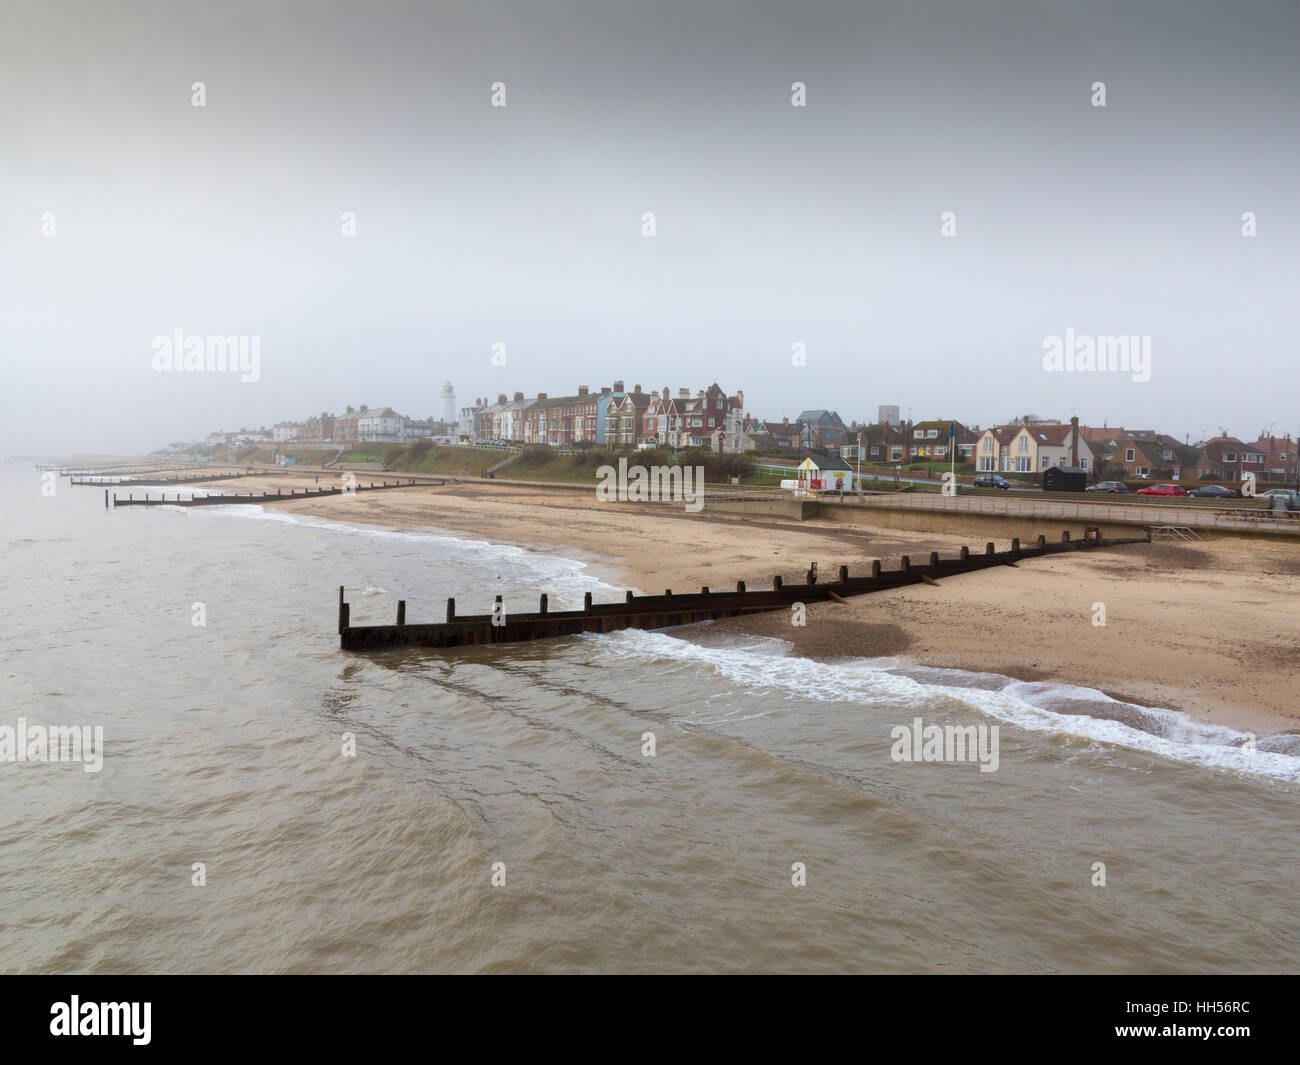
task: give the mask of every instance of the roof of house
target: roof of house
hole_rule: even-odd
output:
[[[1070,437],[1073,426],[1069,424],[1042,424],[1028,427],[1032,436],[1041,444],[1052,446],[1064,446]]]
[[[801,412],[796,420],[818,426],[829,426],[844,428],[843,422],[836,412],[823,409],[818,410],[808,410]]]
[[[819,470],[834,470],[847,471],[853,468],[849,463],[837,455],[831,455],[826,457],[810,456],[806,456]]]
[[[1101,441],[1113,441],[1125,432],[1122,427],[1094,427],[1080,426],[1080,434],[1090,443]]]
[[[1297,441],[1287,437],[1265,436],[1261,435],[1258,439],[1249,445],[1253,449],[1269,454],[1296,454],[1298,446]]]
[[[988,428],[985,432],[992,435],[999,444],[1009,444],[1026,427],[1018,425],[996,425]]]
[[[797,435],[799,430],[797,425],[781,422],[769,422],[762,423],[765,427],[767,431],[776,436],[790,436]]]

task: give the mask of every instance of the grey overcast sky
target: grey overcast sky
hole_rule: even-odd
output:
[[[878,404],[985,425],[1028,413],[1191,435],[1296,431],[1297,239],[1300,234],[1300,4],[1164,2],[622,2],[90,2],[0,0],[0,347],[4,368],[0,453],[134,451],[364,403],[435,416],[442,379],[452,378],[460,402],[499,392],[569,394],[580,384],[743,388],[750,412],[773,420],[813,406],[873,420]],[[182,328],[187,334],[260,336],[262,377],[153,372],[153,338]],[[1074,332],[1151,336],[1152,376],[1046,373],[1044,337]],[[807,84],[807,107],[791,106],[792,82]],[[491,107],[492,83],[506,84],[506,107]],[[355,212],[357,236],[341,236],[342,213]],[[806,344],[807,366],[791,366],[792,343]],[[495,341],[506,344],[506,366],[490,365]],[[956,213],[956,236],[939,233],[946,211]],[[206,83],[206,107],[190,103],[196,81]],[[1246,211],[1256,214],[1257,236],[1241,235]],[[1096,81],[1105,82],[1106,107],[1091,105]],[[645,211],[656,214],[656,235],[641,235]]]

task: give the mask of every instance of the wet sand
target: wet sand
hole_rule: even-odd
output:
[[[1187,544],[1141,544],[1046,558],[946,579],[939,586],[917,585],[809,607],[802,628],[783,612],[712,623],[711,632],[750,633],[789,640],[795,654],[823,659],[890,656],[924,665],[1061,681],[1091,687],[1128,701],[1179,709],[1199,719],[1256,730],[1300,732],[1300,552],[1294,545],[1244,538]],[[744,579],[750,587],[769,586],[774,573],[789,581],[801,580],[813,560],[827,579],[843,564],[859,573],[878,557],[892,567],[900,554],[953,553],[971,537],[708,512],[693,515],[666,505],[600,503],[586,493],[472,484],[414,488],[278,504],[286,510],[349,522],[444,530],[581,559],[610,584],[651,592],[727,588]],[[311,473],[280,480],[285,488],[313,484]],[[249,480],[254,491],[268,479]]]

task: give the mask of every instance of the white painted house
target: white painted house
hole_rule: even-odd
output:
[[[1090,471],[1095,461],[1094,455],[1082,433],[1073,424],[1039,424],[1026,426],[995,426],[985,431],[976,441],[974,453],[978,472],[1037,474],[1053,466],[1068,467],[1074,466]]]
[[[358,416],[357,435],[359,440],[365,442],[402,442],[406,418],[386,407],[381,409],[369,409]]]

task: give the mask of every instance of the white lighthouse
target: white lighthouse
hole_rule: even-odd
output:
[[[441,391],[441,406],[440,419],[450,427],[456,425],[457,419],[456,397],[454,387],[448,379],[444,384]]]

